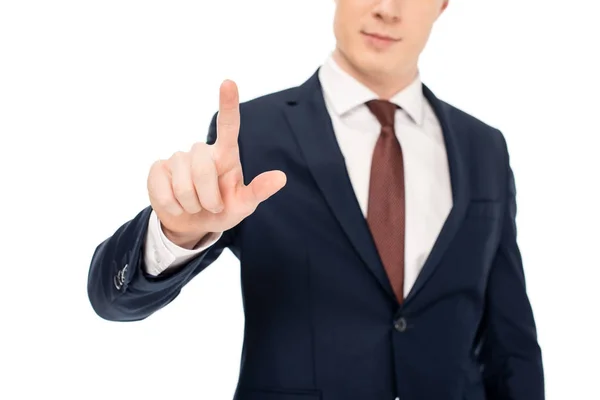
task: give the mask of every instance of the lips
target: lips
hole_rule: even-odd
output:
[[[367,36],[380,40],[388,41],[393,42],[399,41],[400,39],[392,37],[387,35],[375,33],[365,32],[363,31],[362,33]]]

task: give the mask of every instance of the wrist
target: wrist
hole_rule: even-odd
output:
[[[163,232],[169,241],[178,246],[185,249],[191,250],[195,248],[210,232],[204,232],[193,234],[185,234],[177,233],[173,232],[166,228],[161,224]]]

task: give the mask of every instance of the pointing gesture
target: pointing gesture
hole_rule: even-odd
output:
[[[270,171],[262,173],[253,179],[249,185],[244,184],[243,173],[239,155],[238,141],[240,126],[239,96],[236,84],[232,81],[225,80],[220,87],[219,111],[217,117],[217,139],[215,144],[211,145],[201,142],[194,144],[189,152],[176,152],[167,160],[160,160],[153,164],[150,170],[147,182],[150,202],[160,221],[164,232],[169,239],[180,246],[191,248],[207,234],[211,232],[222,232],[235,226],[248,216],[253,213],[257,206],[281,189],[286,184],[286,175],[281,171]]]

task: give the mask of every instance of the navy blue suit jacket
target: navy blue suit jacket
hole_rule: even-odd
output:
[[[544,400],[543,368],[532,310],[527,295],[520,253],[517,246],[515,184],[505,140],[501,132],[436,98],[424,84],[423,90],[441,123],[447,149],[454,205],[416,282],[403,304],[398,305],[351,186],[325,105],[316,71],[303,85],[241,103],[240,155],[246,183],[263,171],[278,169],[287,173],[287,185],[236,227],[225,233],[217,243],[181,268],[155,278],[144,274],[142,253],[151,208],[147,207],[98,246],[92,258],[88,286],[89,298],[96,313],[107,320],[131,321],[144,319],[176,298],[182,288],[229,248],[240,259],[245,328],[240,374],[235,400],[394,400]],[[216,113],[209,128],[208,143],[216,142]]]

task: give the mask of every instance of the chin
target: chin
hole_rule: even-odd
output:
[[[349,51],[341,51],[344,60],[352,69],[361,74],[371,76],[383,76],[388,75],[393,72],[395,63],[387,54],[375,53],[367,48],[355,47]]]
[[[369,52],[365,52],[360,56],[355,58],[357,68],[361,69],[364,73],[373,74],[382,74],[386,75],[390,73],[394,64],[394,63],[390,61],[388,57],[384,57],[370,54]]]

